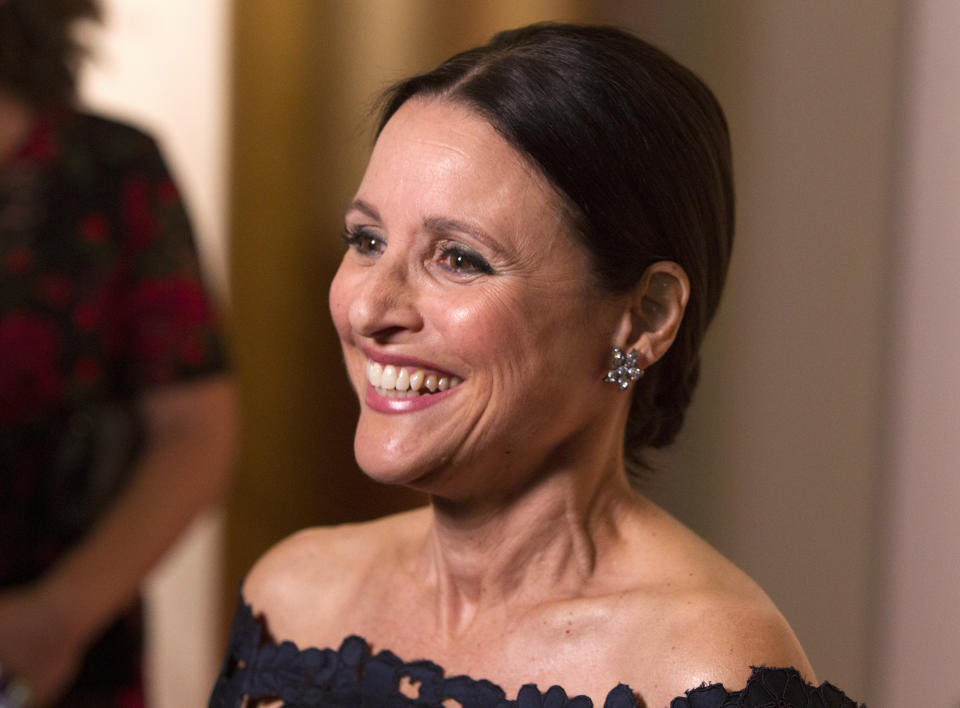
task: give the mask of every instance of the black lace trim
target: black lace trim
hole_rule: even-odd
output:
[[[404,662],[387,649],[372,656],[367,641],[354,635],[345,639],[338,650],[312,648],[301,650],[290,640],[277,645],[265,638],[263,628],[241,597],[233,622],[226,658],[210,699],[209,708],[240,708],[246,699],[281,699],[286,708],[439,708],[445,699],[453,699],[464,708],[594,708],[591,698],[584,696],[569,697],[559,685],[541,693],[535,684],[523,685],[515,700],[508,700],[500,687],[490,681],[463,676],[445,677],[441,667],[427,660]],[[701,686],[672,701],[669,708],[857,708],[856,704],[828,682],[816,687],[806,683],[795,669],[755,668],[745,689],[729,694],[721,685]],[[619,684],[608,693],[603,708],[641,708],[635,695],[626,684]],[[415,699],[399,691],[403,678],[420,685]]]
[[[744,689],[728,693],[721,684],[706,685],[687,691],[685,697],[674,698],[669,708],[867,708],[862,704],[857,704],[836,687],[827,682],[815,687],[805,681],[795,668],[785,668],[752,667],[753,671]]]

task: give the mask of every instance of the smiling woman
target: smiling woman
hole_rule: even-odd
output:
[[[345,255],[330,289],[330,305],[350,379],[361,404],[354,445],[358,463],[372,479],[428,492],[429,507],[369,523],[304,531],[279,544],[257,563],[246,579],[228,653],[210,705],[376,706],[457,702],[464,706],[537,705],[681,706],[854,706],[830,684],[814,686],[813,671],[785,620],[762,591],[730,562],[629,486],[628,470],[642,465],[644,449],[667,445],[678,431],[697,376],[699,344],[720,298],[732,241],[733,213],[729,145],[723,114],[710,92],[693,74],[640,40],[612,28],[546,24],[511,30],[391,89],[385,100],[379,134],[363,179],[345,215]]]

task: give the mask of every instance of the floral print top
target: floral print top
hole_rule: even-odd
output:
[[[136,455],[140,431],[133,401],[144,390],[222,371],[225,366],[224,349],[201,278],[192,231],[178,191],[153,140],[139,130],[98,116],[62,109],[40,115],[27,142],[0,166],[0,529],[0,587],[27,582],[37,577],[72,543],[88,529],[119,486]]]

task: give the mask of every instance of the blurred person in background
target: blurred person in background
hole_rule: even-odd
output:
[[[142,624],[139,588],[146,574],[197,514],[220,499],[228,483],[234,445],[235,422],[231,380],[226,376],[224,345],[202,280],[191,228],[178,191],[152,138],[134,128],[80,111],[75,104],[76,70],[83,53],[73,34],[78,21],[100,19],[95,0],[0,0],[0,705],[142,706],[141,682]]]

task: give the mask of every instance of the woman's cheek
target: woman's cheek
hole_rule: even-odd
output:
[[[332,281],[328,294],[329,308],[334,325],[343,343],[350,337],[349,317],[349,288],[348,277],[344,270],[344,264],[340,265]]]
[[[501,297],[489,294],[483,297],[475,297],[468,300],[451,300],[442,305],[443,311],[442,321],[446,323],[446,340],[466,354],[476,354],[501,352],[522,333],[522,321],[517,308]]]

